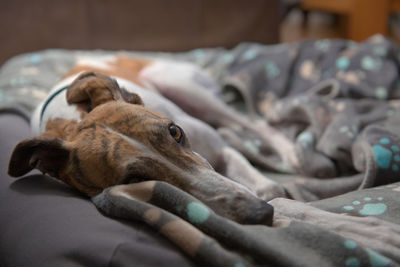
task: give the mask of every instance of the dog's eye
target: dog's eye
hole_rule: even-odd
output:
[[[178,126],[174,124],[170,124],[172,125],[169,125],[169,131],[171,135],[177,143],[182,144],[182,143],[184,139],[184,133],[182,129]]]

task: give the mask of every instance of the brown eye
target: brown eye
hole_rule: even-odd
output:
[[[172,124],[170,125],[169,126],[169,130],[170,134],[174,139],[177,143],[182,144],[182,143],[184,140],[184,133],[182,129],[179,126]]]

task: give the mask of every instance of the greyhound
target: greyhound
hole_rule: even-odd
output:
[[[143,106],[143,101],[138,95],[129,91],[138,87],[133,82],[118,77],[114,80],[102,74],[93,72],[85,72],[77,77],[72,75],[61,82],[62,88],[55,90],[37,110],[33,120],[43,132],[39,136],[23,141],[17,145],[11,157],[9,171],[10,176],[20,176],[36,168],[74,187],[83,193],[92,196],[99,194],[106,188],[115,185],[151,180],[165,181],[193,195],[221,215],[241,223],[265,223],[270,220],[273,211],[271,206],[259,198],[248,188],[217,173],[203,157],[191,150],[188,138],[182,128],[169,118]]]

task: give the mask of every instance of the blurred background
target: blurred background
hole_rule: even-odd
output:
[[[361,41],[376,33],[380,33],[397,41],[400,41],[400,0],[283,0],[284,17],[280,26],[280,38],[281,42],[291,42],[309,38],[313,39],[326,38],[344,38],[356,41]]]
[[[305,39],[334,38],[343,38],[361,41],[376,33],[381,33],[396,40],[400,39],[400,21],[399,16],[400,0],[226,0],[67,0],[37,0],[33,1],[21,0],[0,0],[0,65],[13,56],[21,53],[53,48],[163,51],[185,51],[197,48],[222,46],[228,48],[234,47],[241,42],[256,42],[264,44],[275,44],[285,42],[294,42]]]

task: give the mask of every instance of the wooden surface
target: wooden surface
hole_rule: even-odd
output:
[[[390,11],[393,12],[400,12],[400,0],[391,0],[389,6],[390,4]]]
[[[400,10],[400,0],[322,0],[304,0],[301,5],[302,9],[311,11],[316,10],[334,13],[339,15],[339,17],[343,26],[343,37],[357,41],[361,41],[377,33],[388,35],[388,25],[389,13]]]
[[[350,10],[352,5],[352,1],[350,0],[304,0],[301,5],[303,9],[308,10],[317,10],[335,13],[342,14],[347,14],[349,9]]]

